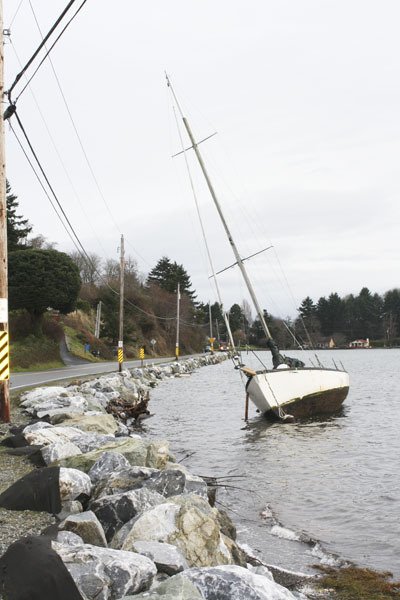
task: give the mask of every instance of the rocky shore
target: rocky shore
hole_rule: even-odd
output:
[[[154,366],[104,376],[70,385],[38,388],[22,394],[12,428],[4,425],[1,456],[0,493],[0,592],[3,599],[36,598],[100,600],[139,599],[180,600],[289,600],[315,597],[306,577],[269,568],[249,555],[237,544],[235,527],[227,513],[214,507],[212,484],[191,473],[173,458],[167,440],[150,441],[138,433],[137,425],[148,413],[149,390],[164,378],[186,376],[199,367],[218,363],[225,355],[210,355],[164,366]]]

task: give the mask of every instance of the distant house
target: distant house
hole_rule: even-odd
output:
[[[323,338],[318,341],[316,345],[317,349],[331,349],[336,347],[335,340],[331,337],[327,337],[329,338]]]
[[[358,339],[350,342],[349,344],[349,348],[371,348],[369,340],[369,338],[365,338],[367,339]]]

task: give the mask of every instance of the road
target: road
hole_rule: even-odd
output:
[[[61,381],[67,379],[113,372],[118,371],[118,364],[115,360],[111,362],[89,363],[66,366],[62,368],[36,372],[12,373],[10,380],[10,390],[12,391],[26,387],[35,386],[51,382]],[[148,359],[143,361],[144,366],[153,364],[173,362],[174,358],[165,358],[160,358]],[[141,360],[124,361],[124,368],[141,367]]]

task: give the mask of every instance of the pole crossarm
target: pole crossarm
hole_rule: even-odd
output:
[[[193,146],[189,146],[183,150],[171,156],[174,158],[180,155],[185,153],[190,150],[193,149]],[[198,145],[213,137],[213,136],[217,135],[217,132],[215,132],[200,141],[195,144]]]
[[[269,249],[273,248],[273,244],[247,257],[241,259],[242,263],[247,260]],[[210,279],[220,274],[233,267],[238,265],[238,264],[237,260],[236,262],[215,273],[215,275],[210,275],[208,278]]]

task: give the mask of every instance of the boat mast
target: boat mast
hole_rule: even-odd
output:
[[[199,149],[187,120],[183,113],[175,93],[168,76],[167,76],[167,83],[171,90],[188,135],[204,176],[211,195],[223,225],[233,252],[254,305],[267,339],[272,339],[272,336],[267,325],[262,311],[252,285],[250,281],[243,263],[237,248],[224,217],[212,183],[209,176]]]

